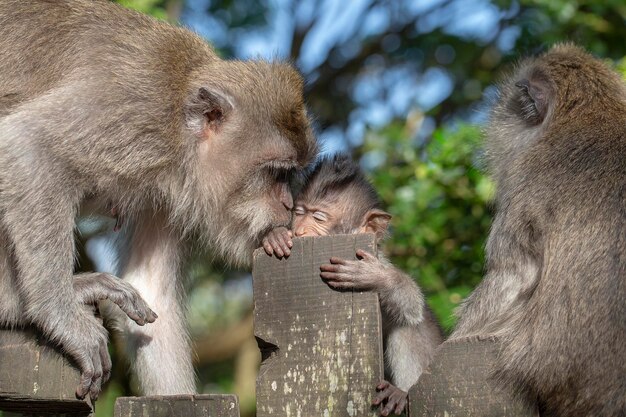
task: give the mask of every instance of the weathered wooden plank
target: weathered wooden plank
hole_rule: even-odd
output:
[[[30,415],[46,414],[87,415],[91,413],[91,406],[89,402],[76,399],[75,391],[79,381],[80,373],[63,355],[54,348],[45,344],[42,337],[32,330],[0,330],[0,410],[28,413]]]
[[[490,417],[535,417],[539,415],[535,409],[513,399],[511,395],[500,388],[490,376],[493,364],[498,352],[499,344],[494,338],[484,339],[473,338],[445,342],[439,348],[429,368],[420,378],[417,384],[409,391],[410,417],[465,416]]]
[[[341,292],[330,289],[320,278],[320,264],[329,262],[331,255],[355,260],[356,249],[360,248],[376,253],[374,235],[343,235],[339,236],[295,239],[291,256],[287,259],[270,258],[262,250],[255,252],[253,273],[254,279],[255,333],[264,358],[257,381],[257,416],[298,416],[302,417],[321,416],[376,416],[376,412],[370,407],[375,385],[383,378],[380,311],[377,294],[366,292]]]
[[[239,404],[236,395],[224,395],[204,394],[202,395],[183,395],[161,396],[129,397],[120,397],[116,400],[114,416],[119,417],[233,417],[239,417]]]

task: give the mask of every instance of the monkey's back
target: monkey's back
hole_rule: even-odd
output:
[[[143,97],[145,103],[158,98],[159,104],[168,100],[168,91],[184,88],[187,75],[200,64],[211,61],[215,56],[209,45],[190,31],[176,27],[104,0],[7,0],[0,3],[0,114],[8,112],[8,108],[37,96],[73,78],[98,83],[102,93],[112,94],[118,86],[123,86],[125,95],[130,91]]]
[[[190,74],[195,71],[205,71],[207,66],[219,59],[208,44],[190,31],[173,26],[104,0],[7,0],[0,3],[0,120],[23,131],[20,139],[22,146],[44,140],[54,157],[89,180],[96,179],[106,188],[126,178],[144,178],[168,165],[179,156],[185,143],[180,133],[184,123],[184,101],[188,95]],[[0,150],[14,146],[0,142]]]
[[[517,164],[525,169],[518,172],[519,180],[510,204],[531,214],[536,228],[534,235],[541,264],[536,285],[531,291],[521,313],[509,328],[499,366],[498,376],[510,382],[513,388],[525,390],[527,395],[539,398],[546,416],[613,416],[626,414],[626,107],[617,103],[600,117],[583,115],[583,121],[570,126],[557,126],[530,149]]]

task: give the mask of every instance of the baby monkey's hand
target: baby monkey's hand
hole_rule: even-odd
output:
[[[286,257],[290,255],[293,244],[291,239],[293,235],[291,230],[290,230],[285,227],[277,227],[268,233],[263,239],[263,247],[266,252],[270,256],[274,254],[279,258]]]

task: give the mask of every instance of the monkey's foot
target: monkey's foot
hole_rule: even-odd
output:
[[[408,394],[387,381],[383,380],[376,386],[377,394],[371,404],[375,406],[381,405],[380,414],[382,416],[387,416],[393,413],[399,416],[404,410],[407,403]]]

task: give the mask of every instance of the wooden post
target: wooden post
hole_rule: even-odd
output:
[[[240,417],[238,398],[234,395],[212,395],[183,395],[161,396],[129,397],[120,397],[116,400],[114,416],[117,417]]]
[[[49,414],[60,414],[76,416],[85,416],[90,414],[92,410],[90,402],[76,399],[75,392],[79,382],[80,373],[63,355],[53,348],[43,343],[43,338],[32,330],[0,330],[0,410],[26,413],[30,415]]]
[[[321,280],[319,267],[323,263],[328,263],[331,256],[356,259],[355,251],[360,248],[376,253],[374,235],[343,235],[338,236],[295,239],[291,255],[287,260],[270,257],[261,250],[255,251],[253,272],[254,282],[254,306],[255,332],[263,360],[257,381],[257,416],[298,416],[302,417],[321,416],[327,417],[338,416],[378,416],[370,406],[375,390],[375,386],[383,377],[380,311],[377,294],[369,292],[334,291]]]
[[[466,416],[495,417],[535,417],[539,415],[536,409],[513,399],[510,394],[501,389],[490,376],[493,364],[499,349],[499,343],[493,338],[486,339],[472,338],[445,342],[439,348],[428,370],[422,374],[416,386],[412,387],[409,393],[411,417]]]

